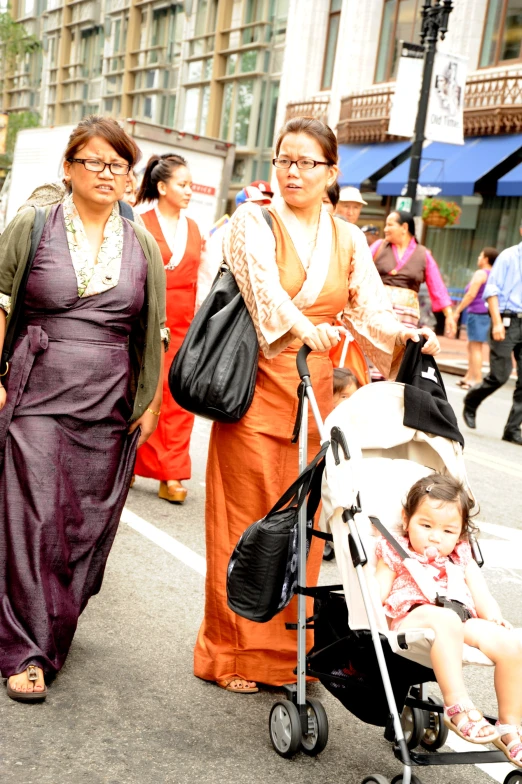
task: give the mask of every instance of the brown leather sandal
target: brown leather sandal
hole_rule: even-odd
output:
[[[165,481],[160,481],[160,485],[158,495],[159,498],[166,500],[172,503],[182,504],[186,499],[188,491],[178,480],[175,485],[170,485]]]
[[[231,685],[240,681],[243,684],[250,683],[246,679],[235,676],[234,677],[222,680],[216,682],[219,687],[231,692],[237,693],[241,693],[250,694],[259,692],[259,688],[256,686],[253,687],[249,686],[245,686],[239,687]]]
[[[46,699],[48,690],[46,685],[42,691],[25,692],[14,689],[9,685],[9,677],[7,680],[7,694],[12,700],[23,702],[40,702]],[[28,680],[34,682],[38,681],[38,667],[31,663],[26,669]]]

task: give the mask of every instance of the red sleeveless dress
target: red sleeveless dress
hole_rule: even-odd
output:
[[[196,223],[187,217],[188,225],[187,244],[183,258],[175,269],[166,270],[166,305],[167,325],[171,331],[170,347],[165,356],[163,391],[163,401],[158,426],[155,432],[138,451],[135,469],[136,475],[164,481],[176,479],[184,480],[191,478],[191,462],[189,453],[190,439],[194,421],[194,416],[183,409],[173,400],[168,387],[168,373],[173,360],[184,339],[194,315],[196,293],[197,275],[201,253],[201,237]],[[172,255],[161,229],[155,211],[151,210],[141,215],[147,229],[157,240],[165,266],[169,262]]]

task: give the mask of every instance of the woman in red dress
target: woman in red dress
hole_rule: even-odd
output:
[[[197,224],[182,212],[189,204],[192,194],[192,179],[185,159],[175,154],[166,154],[161,156],[152,156],[149,160],[137,198],[137,203],[157,201],[156,206],[141,215],[146,227],[158,243],[166,270],[166,295],[167,324],[171,331],[170,346],[165,356],[164,393],[159,424],[152,438],[138,451],[135,469],[136,475],[160,480],[159,497],[174,503],[184,503],[188,492],[181,482],[191,477],[191,463],[189,453],[190,438],[195,417],[178,406],[168,390],[168,371],[176,353],[181,345],[194,315],[197,275],[201,252],[201,238]]]

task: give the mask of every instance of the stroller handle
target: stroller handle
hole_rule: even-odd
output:
[[[296,361],[298,373],[301,380],[305,377],[310,377],[310,372],[306,361],[308,356],[312,350],[309,346],[303,345],[299,350],[297,354],[297,359]]]

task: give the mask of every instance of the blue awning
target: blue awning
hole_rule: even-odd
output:
[[[363,145],[349,144],[339,144],[339,167],[340,171],[338,182],[341,187],[352,186],[359,188],[365,183],[372,180],[376,181],[403,159],[403,155],[411,145],[411,141],[402,141],[398,142],[387,142]]]
[[[502,175],[516,164],[522,151],[522,134],[513,135],[467,138],[463,146],[434,142],[424,146],[420,169],[419,184],[423,186],[440,187],[442,196],[455,196],[472,195],[476,190],[476,183],[487,176],[493,180]],[[377,185],[377,193],[384,195],[400,195],[407,183],[410,163],[409,158],[391,172],[380,179]]]
[[[502,196],[511,196],[518,197],[522,196],[522,163],[521,163],[505,175],[498,180],[497,189],[497,195]]]

